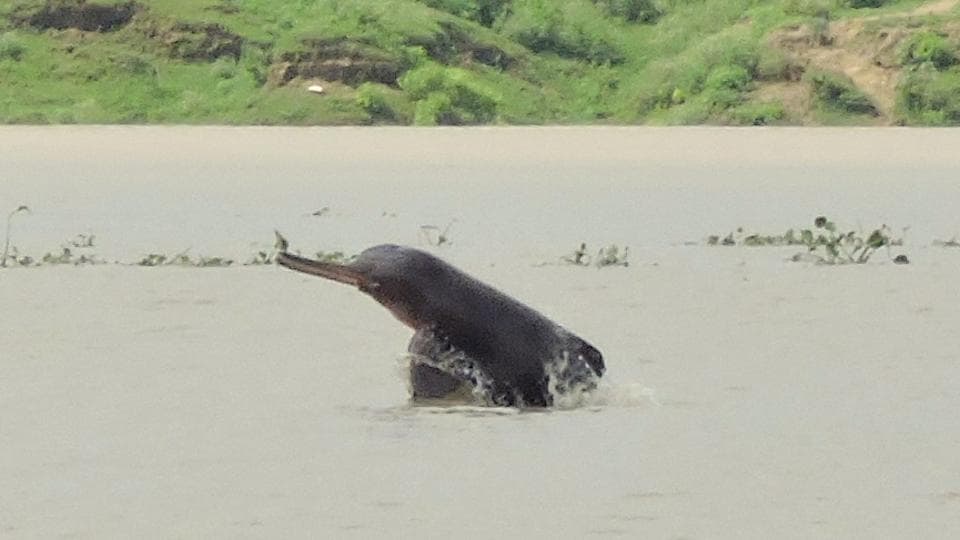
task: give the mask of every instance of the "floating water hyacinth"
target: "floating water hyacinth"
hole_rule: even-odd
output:
[[[595,256],[591,255],[586,244],[582,242],[579,247],[572,253],[564,256],[560,259],[562,263],[577,266],[589,266],[593,265],[597,267],[618,266],[630,266],[627,260],[629,252],[629,247],[621,248],[614,244],[599,249]]]
[[[708,236],[706,244],[713,246],[717,245],[732,246],[736,245],[751,246],[805,246],[807,251],[794,255],[790,260],[797,261],[809,261],[821,264],[865,264],[880,248],[887,248],[891,260],[897,264],[909,264],[907,256],[902,254],[895,256],[889,253],[890,246],[901,246],[904,240],[892,236],[889,227],[883,225],[866,236],[855,231],[839,232],[835,222],[824,216],[818,216],[814,220],[812,229],[790,230],[781,235],[745,234],[742,227],[722,238],[718,235]]]
[[[960,248],[960,241],[956,235],[949,240],[934,240],[933,245],[937,247],[956,248]]]

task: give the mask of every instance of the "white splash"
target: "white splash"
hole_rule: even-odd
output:
[[[552,399],[552,408],[562,410],[597,408],[660,407],[655,390],[638,382],[623,382],[595,376],[591,370],[587,375],[582,361],[571,362],[568,353],[564,352],[555,360],[547,364],[545,369],[548,378],[547,387]],[[496,406],[492,398],[492,381],[474,362],[462,352],[452,347],[437,351],[433,357],[409,353],[396,357],[394,367],[399,378],[403,381],[412,396],[411,363],[423,363],[453,374],[458,378],[471,382],[470,391],[456,392],[448,397],[433,399],[418,399],[417,407],[440,408],[450,412],[463,412],[463,408],[476,409],[503,408]]]

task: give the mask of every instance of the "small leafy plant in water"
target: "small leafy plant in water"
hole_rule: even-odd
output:
[[[169,266],[194,267],[226,267],[235,264],[232,259],[221,257],[213,257],[201,256],[194,258],[186,253],[190,250],[186,250],[173,256],[169,256],[165,254],[155,253],[148,254],[139,260],[135,265],[146,267]]]
[[[38,264],[45,265],[72,265],[76,266],[102,264],[106,264],[106,261],[99,257],[92,251],[95,246],[95,236],[92,234],[78,234],[74,238],[67,241],[61,245],[60,251],[56,252],[49,252],[43,255]]]
[[[813,232],[809,230],[797,231],[790,229],[781,235],[777,235],[745,234],[743,228],[737,228],[736,231],[731,232],[725,236],[713,235],[707,237],[706,243],[711,246],[733,246],[737,245],[754,246],[781,246],[804,245],[806,236],[813,239]]]
[[[561,257],[561,262],[565,264],[580,266],[589,266],[593,265],[597,267],[616,266],[629,266],[628,258],[629,248],[625,246],[622,250],[618,245],[612,245],[599,249],[595,257],[591,255],[585,243],[581,243],[579,247],[572,253]]]
[[[150,267],[159,266],[163,265],[167,263],[167,255],[151,253],[145,256],[139,261],[135,264],[139,266]]]
[[[420,230],[421,235],[428,245],[439,247],[450,243],[450,239],[449,232],[453,224],[457,220],[453,220],[443,229],[435,225],[421,225]]]
[[[816,218],[814,224],[817,231],[816,235],[808,234],[806,229],[801,236],[803,243],[807,246],[809,254],[814,256],[816,261],[822,264],[865,264],[877,250],[894,245],[902,245],[902,240],[893,239],[886,224],[873,231],[865,238],[854,231],[850,231],[846,233],[838,233],[836,225],[825,217],[821,216]],[[900,255],[892,258],[895,263],[902,264],[910,262],[905,256]],[[792,260],[802,260],[802,257],[795,255]]]
[[[630,266],[627,260],[629,252],[629,248],[625,246],[622,250],[616,245],[610,245],[599,250],[595,260],[596,267],[617,266]]]
[[[820,216],[814,219],[814,228],[797,230],[791,229],[782,235],[767,235],[753,234],[745,235],[741,227],[722,238],[718,234],[707,237],[707,245],[740,246],[804,246],[808,250],[792,256],[791,261],[811,261],[821,264],[865,264],[880,248],[885,248],[895,264],[908,264],[909,260],[906,255],[891,256],[889,250],[891,246],[899,246],[903,244],[902,238],[894,238],[885,224],[865,236],[855,231],[839,232],[835,223],[824,216]]]
[[[341,251],[333,251],[329,252],[320,250],[315,253],[315,259],[322,262],[340,264],[346,264],[354,260],[357,256],[356,254],[352,255],[348,255]],[[276,253],[283,252],[287,252],[289,248],[289,241],[278,232],[280,231],[275,231],[276,241],[274,247],[274,251],[268,255],[263,252],[258,253],[258,257],[264,257],[269,261],[261,264],[274,264]],[[299,250],[295,253],[299,255]]]
[[[251,266],[270,265],[274,264],[275,252],[259,251],[248,260],[248,261],[244,263],[244,266]]]
[[[11,257],[10,252],[11,225],[14,216],[20,213],[29,213],[30,209],[25,205],[20,205],[8,214],[7,218],[5,236],[4,248],[2,254],[0,257],[0,267],[7,267],[8,259],[12,259],[12,262],[17,265],[22,265],[20,260],[17,255],[16,248],[14,247],[14,253]],[[26,265],[32,264],[32,260],[28,257],[29,261]]]
[[[949,240],[934,240],[933,245],[937,247],[954,248],[960,248],[960,240],[956,235]]]

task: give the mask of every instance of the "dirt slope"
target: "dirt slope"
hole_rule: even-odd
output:
[[[896,90],[902,68],[896,60],[896,51],[901,42],[915,31],[910,22],[914,18],[947,13],[958,5],[960,0],[939,0],[919,6],[909,12],[881,15],[872,15],[829,22],[819,30],[807,25],[790,28],[774,33],[770,43],[785,52],[790,61],[798,67],[797,73],[813,69],[842,73],[851,79],[858,88],[873,101],[879,112],[877,124],[892,124],[895,120],[893,115],[896,97]],[[804,123],[813,123],[810,117],[810,90],[807,83],[799,80],[773,82],[762,85],[756,92],[756,97],[762,100],[780,100],[789,114]],[[871,24],[879,21],[888,24]]]

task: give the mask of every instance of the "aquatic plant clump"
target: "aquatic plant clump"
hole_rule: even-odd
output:
[[[790,229],[781,235],[745,234],[741,227],[725,236],[712,235],[707,238],[707,245],[734,246],[738,245],[755,247],[764,246],[804,246],[808,251],[795,254],[790,260],[797,262],[807,260],[822,264],[865,264],[880,248],[888,248],[904,244],[902,238],[894,238],[886,224],[866,235],[855,231],[839,232],[835,223],[824,216],[815,217],[813,229]],[[907,256],[902,255],[890,256],[895,264],[909,264]]]
[[[30,209],[25,205],[20,205],[8,214],[6,226],[4,247],[3,250],[2,255],[0,255],[0,267],[6,267],[10,256],[10,238],[12,221],[15,215],[22,213],[29,213]],[[15,254],[13,257],[14,262],[18,262]]]
[[[420,225],[420,234],[421,238],[427,245],[438,247],[451,244],[450,230],[457,220],[453,219],[443,228],[430,224]],[[385,211],[384,216],[389,216]]]
[[[587,247],[586,243],[581,243],[579,247],[571,253],[560,258],[561,263],[569,265],[588,267],[592,265],[598,268],[612,266],[629,266],[628,260],[629,251],[628,247],[621,248],[614,244],[599,249],[596,255],[591,255]]]
[[[954,248],[960,248],[960,239],[956,236],[955,236],[948,240],[934,240],[933,245],[937,247]]]
[[[896,240],[891,237],[889,229],[886,225],[872,231],[868,236],[864,237],[852,230],[846,233],[838,233],[836,225],[825,217],[821,216],[816,219],[814,224],[818,232],[815,236],[811,234],[802,234],[803,244],[807,246],[809,254],[818,258],[817,262],[824,264],[862,264],[868,262],[872,255],[881,248],[897,244],[902,244],[902,240]],[[892,260],[898,263],[908,262],[907,258],[898,256]],[[800,260],[796,255],[793,260]]]

